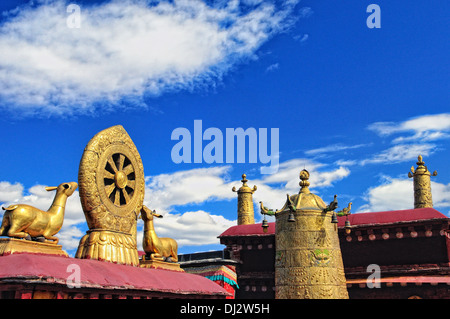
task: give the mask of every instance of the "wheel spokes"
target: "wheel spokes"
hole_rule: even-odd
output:
[[[120,196],[121,190],[118,188],[116,188],[115,195],[114,203],[116,206],[120,206]]]
[[[128,176],[130,174],[134,172],[134,169],[132,165],[130,164],[124,168],[123,169],[122,171]]]
[[[113,192],[114,191],[116,190],[116,186],[113,182],[113,184],[108,185],[105,187],[105,191],[107,196],[110,197]]]
[[[134,180],[128,180],[127,185],[127,186],[133,190],[134,191],[136,185],[136,181]]]
[[[108,163],[111,168],[113,169],[114,173],[118,173],[116,172],[118,171],[115,163],[113,159],[112,160],[112,156],[110,156],[107,160]]]
[[[124,190],[123,188],[122,193],[124,197],[126,205],[127,204],[130,202],[130,198],[128,193],[125,188]]]
[[[111,173],[107,170],[105,168],[104,177],[104,178],[109,179],[110,179],[114,180],[115,176],[115,175]]]
[[[108,157],[103,176],[105,193],[114,205],[119,206],[124,206],[131,202],[136,188],[136,183],[134,174],[135,172],[134,168],[130,161],[124,154],[116,153]]]
[[[123,168],[123,167],[125,160],[125,156],[122,154],[120,154],[119,157],[119,162],[117,168],[120,172]]]

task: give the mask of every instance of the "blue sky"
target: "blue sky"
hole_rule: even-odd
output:
[[[161,237],[172,237],[178,240],[181,253],[221,249],[216,236],[236,222],[236,194],[231,191],[232,186],[239,187],[242,173],[259,188],[254,196],[255,203],[261,200],[274,208],[282,208],[286,193],[298,192],[299,173],[304,167],[311,172],[311,189],[328,203],[336,193],[343,208],[351,200],[354,213],[413,208],[412,182],[406,175],[421,153],[431,171],[439,171],[432,184],[435,207],[448,216],[450,209],[450,168],[448,164],[450,131],[449,1],[312,1],[217,1],[204,3],[200,1],[147,2],[143,1],[50,1],[2,1],[0,5],[0,120],[2,127],[1,146],[0,203],[26,202],[44,209],[50,205],[53,195],[43,191],[43,186],[77,180],[78,167],[84,147],[97,132],[117,124],[124,126],[140,152],[146,177],[146,205],[159,211],[165,216],[156,226]],[[172,132],[181,126],[194,133],[194,120],[202,120],[203,129],[216,128],[225,134],[227,128],[279,128],[279,169],[274,175],[260,174],[261,163],[174,163],[170,153],[177,142],[171,139]],[[65,249],[73,254],[80,238],[87,229],[77,192],[69,200],[64,226],[59,235]],[[367,28],[367,5],[377,3],[381,10],[381,28]],[[66,7],[72,2],[80,7],[81,28],[68,28]],[[255,204],[256,220],[262,219]]]

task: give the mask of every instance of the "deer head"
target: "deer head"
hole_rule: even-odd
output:
[[[144,204],[141,210],[141,215],[140,217],[145,221],[152,221],[153,219],[153,217],[162,218],[163,216],[159,214],[157,214],[155,210],[151,210],[147,207]]]
[[[45,187],[46,190],[49,191],[57,190],[57,193],[62,193],[66,195],[68,197],[72,195],[77,188],[78,186],[79,185],[75,182],[71,182],[67,183],[63,183],[56,187]]]

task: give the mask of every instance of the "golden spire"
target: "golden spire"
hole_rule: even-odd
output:
[[[247,184],[248,180],[246,178],[246,174],[243,174],[241,182],[244,184],[236,191],[235,187],[232,188],[232,191],[238,193],[238,225],[253,224],[255,223],[254,216],[253,200],[252,195],[257,189],[255,185],[252,190]]]
[[[304,193],[306,194],[310,193],[309,187],[310,183],[308,180],[310,175],[308,171],[305,169],[304,169],[300,172],[300,176],[301,182],[299,182],[300,187],[301,185],[300,193]]]
[[[413,178],[414,190],[414,208],[418,208],[433,207],[431,188],[431,181],[430,176],[436,176],[438,171],[434,171],[431,175],[421,155],[419,155],[416,170],[413,165],[411,168],[411,172],[407,173],[409,178]]]

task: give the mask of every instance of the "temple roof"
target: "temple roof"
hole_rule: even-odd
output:
[[[10,282],[31,280],[66,285],[67,279],[70,274],[67,270],[69,265],[77,264],[80,268],[80,284],[82,288],[114,289],[121,290],[129,289],[156,292],[192,295],[202,295],[229,296],[228,292],[212,281],[201,276],[182,272],[159,269],[142,268],[105,262],[96,260],[82,259],[36,254],[23,253],[0,256],[0,281],[6,280]]]
[[[260,204],[261,213],[269,215],[275,215],[281,212],[289,210],[302,210],[323,211],[327,206],[319,196],[314,194],[310,192],[309,187],[310,183],[309,181],[310,173],[304,168],[300,173],[299,178],[300,176],[301,181],[299,184],[301,188],[298,194],[291,195],[287,194],[287,199],[283,207],[279,210],[275,210],[265,207],[261,201]]]
[[[257,224],[238,225],[230,227],[224,232],[220,235],[218,237],[220,238],[225,237],[248,236],[264,236],[271,235],[275,234],[275,222],[268,223],[269,226],[266,233],[265,231],[264,233],[261,223]]]
[[[352,226],[375,225],[380,225],[428,220],[437,219],[448,219],[448,217],[433,208],[421,208],[417,209],[399,210],[393,211],[375,212],[351,214],[348,218]],[[271,222],[266,233],[264,233],[261,224],[245,225],[237,225],[229,228],[219,236],[219,238],[226,237],[249,236],[263,236],[275,234],[275,222]],[[347,217],[343,216],[338,218],[338,226],[343,227]]]
[[[448,219],[448,217],[433,208],[420,208],[416,209],[401,210],[391,211],[376,212],[364,213],[350,214],[348,218],[352,226],[374,225],[378,225],[409,222],[428,220],[435,219]],[[338,217],[338,226],[343,228],[346,218],[346,217]]]

